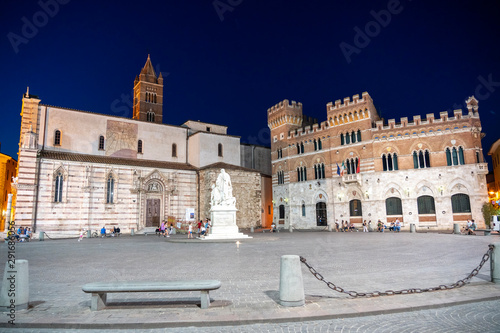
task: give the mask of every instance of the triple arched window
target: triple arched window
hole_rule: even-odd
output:
[[[307,171],[305,166],[303,167],[298,167],[297,170],[298,181],[300,182],[303,181],[307,181]]]
[[[278,149],[277,150],[277,159],[281,159],[282,157],[282,149],[280,148]]]
[[[389,171],[398,170],[398,165],[397,154],[395,153],[389,153],[387,154],[383,154],[382,157],[383,171]]]
[[[458,165],[464,165],[464,155],[463,148],[461,147],[457,148],[455,147],[450,148],[446,148],[446,152],[447,166]]]
[[[315,179],[324,179],[325,177],[325,165],[322,163],[314,165]]]
[[[359,160],[356,156],[356,158],[351,158],[344,161],[344,168],[345,166],[344,172],[346,172],[348,174],[352,174],[359,173],[360,171],[360,167]]]
[[[420,149],[419,151],[414,151],[413,154],[414,167],[415,169],[422,168],[429,168],[430,166],[430,154],[428,150],[421,151]]]
[[[146,92],[146,102],[153,103],[157,104],[157,94],[152,92]]]
[[[278,171],[277,173],[278,183],[279,185],[284,184],[284,171]]]

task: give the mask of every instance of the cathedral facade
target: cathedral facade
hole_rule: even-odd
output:
[[[208,218],[210,208],[204,200],[209,196],[211,175],[224,168],[232,178],[238,204],[242,205],[237,214],[238,227],[264,226],[271,223],[272,215],[267,208],[272,206],[270,194],[271,180],[269,176],[258,170],[242,166],[240,137],[228,135],[226,126],[194,121],[188,121],[179,126],[163,124],[163,80],[161,72],[157,77],[149,57],[135,81],[133,91],[133,119],[41,104],[39,98],[27,92],[23,97],[18,173],[14,183],[16,189],[15,225],[31,226],[36,231],[44,230],[50,236],[76,235],[82,230],[97,230],[105,226],[109,228],[119,226],[123,232],[137,231],[149,227],[157,227],[164,219],[176,224]],[[242,190],[249,184],[254,191]]]
[[[375,228],[379,219],[386,224],[399,219],[407,231],[413,223],[417,230],[452,230],[454,223],[465,224],[468,219],[474,219],[480,226],[484,226],[481,207],[488,200],[485,176],[488,172],[487,164],[483,159],[481,140],[482,135],[477,100],[471,96],[467,101],[467,111],[455,110],[452,115],[440,111],[438,119],[431,112],[424,120],[419,116],[401,118],[399,122],[390,118],[386,124],[380,117],[369,94],[365,92],[361,97],[357,95],[326,104],[326,120],[319,123],[302,114],[302,104],[285,100],[268,109],[268,125],[271,130],[272,189],[274,210],[273,219],[277,226],[284,228],[311,229],[324,229],[337,223],[348,222],[360,227],[364,220]]]

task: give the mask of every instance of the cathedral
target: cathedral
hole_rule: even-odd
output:
[[[481,227],[485,227],[481,209],[488,200],[486,183],[487,163],[483,160],[481,124],[478,109],[478,101],[472,96],[466,101],[467,111],[454,110],[452,116],[446,111],[440,113],[437,119],[433,113],[427,114],[424,120],[418,114],[411,119],[404,117],[398,122],[392,118],[386,122],[380,118],[370,95],[365,91],[361,96],[348,97],[326,105],[326,120],[319,123],[303,114],[303,107],[301,103],[285,100],[267,110],[268,124],[271,131],[273,221],[281,228],[314,229],[325,229],[343,221],[360,227],[364,220],[375,228],[379,220],[387,225],[399,218],[404,229],[409,230],[412,223],[418,231],[452,230],[455,223],[463,225],[471,218]]]
[[[40,98],[27,92],[22,99],[22,117],[19,150],[18,172],[13,184],[16,189],[15,214],[16,225],[32,227],[35,232],[43,231],[52,237],[65,237],[79,234],[81,230],[95,230],[117,226],[124,232],[139,231],[145,228],[156,228],[163,220],[183,226],[188,222],[210,217],[210,190],[220,169],[224,168],[231,177],[237,208],[237,223],[240,228],[268,226],[272,223],[272,209],[270,165],[253,159],[264,156],[270,156],[268,148],[241,144],[239,137],[227,134],[227,126],[188,120],[180,126],[163,124],[163,79],[161,73],[157,76],[149,57],[133,84],[133,119],[42,104]]]

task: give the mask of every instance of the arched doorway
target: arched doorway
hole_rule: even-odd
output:
[[[316,210],[317,222],[317,226],[327,226],[327,212],[326,203],[324,202],[319,202],[317,203],[316,204]]]
[[[157,180],[147,183],[146,188],[147,189],[146,196],[146,202],[145,227],[159,227],[160,225],[162,213],[163,185]]]

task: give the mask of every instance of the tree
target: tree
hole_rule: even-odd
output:
[[[490,202],[483,204],[482,211],[484,220],[486,225],[490,228],[491,226],[490,227],[491,216],[500,214],[499,209],[496,209]]]

